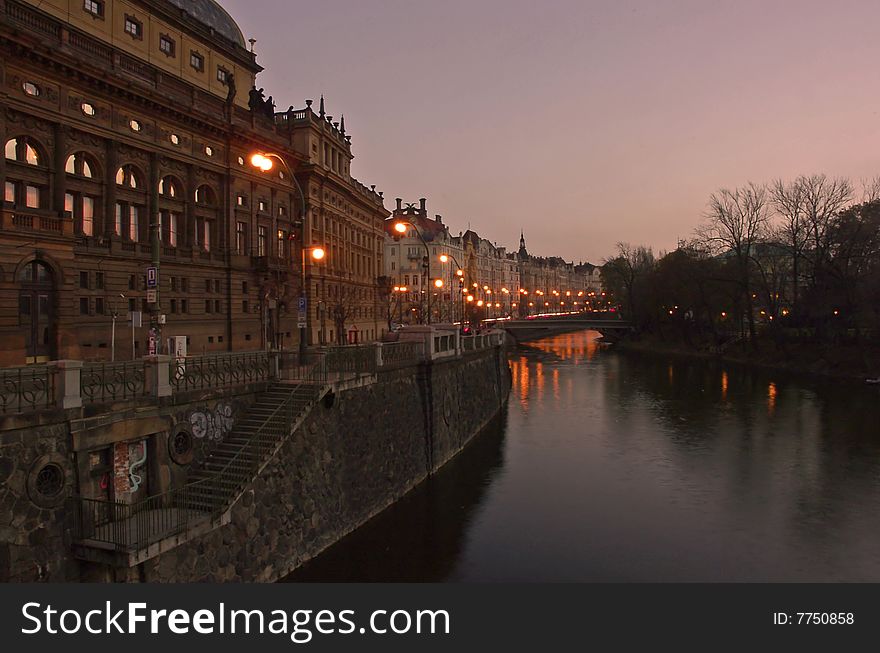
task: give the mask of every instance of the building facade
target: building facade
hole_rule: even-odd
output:
[[[0,365],[18,365],[54,359],[120,360],[168,350],[172,335],[194,353],[297,346],[300,296],[306,293],[310,343],[361,341],[381,336],[384,322],[378,309],[377,278],[382,269],[384,208],[381,194],[351,177],[351,140],[342,124],[310,107],[279,113],[254,83],[261,68],[233,19],[213,0],[50,0],[46,1],[0,0],[0,140],[4,145],[0,176],[4,191],[0,228]],[[270,152],[279,163],[267,172],[251,165],[252,154]],[[317,245],[329,254],[319,263],[302,253]]]
[[[424,198],[417,204],[405,204],[398,198],[396,208],[385,232],[385,274],[389,284],[386,306],[388,322],[420,323],[427,308],[427,293],[431,292],[433,321],[457,321],[464,317],[469,320],[499,318],[587,310],[600,310],[605,307],[600,267],[587,263],[570,263],[558,257],[537,257],[529,253],[522,233],[518,251],[514,253],[472,230],[453,236],[440,216],[429,218]],[[407,228],[402,234],[393,227],[402,222]],[[438,280],[442,281],[442,289],[435,288]],[[445,263],[439,258],[445,254],[449,260]]]

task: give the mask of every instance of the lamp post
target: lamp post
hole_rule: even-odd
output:
[[[388,219],[394,221],[394,231],[398,234],[397,238],[399,238],[407,232],[407,225],[411,226],[421,242],[425,249],[426,255],[425,260],[426,274],[426,283],[422,286],[428,288],[427,293],[427,324],[431,325],[432,309],[432,299],[433,291],[429,286],[427,281],[431,279],[430,267],[430,250],[426,242],[419,229],[415,224],[408,220],[393,217]]]
[[[306,234],[307,200],[303,190],[286,160],[278,154],[266,152],[256,152],[250,156],[250,162],[253,167],[265,173],[270,172],[274,166],[273,160],[278,161],[287,172],[299,192],[302,203],[299,225],[302,234],[301,243],[302,254],[301,259],[300,280],[301,286],[299,313],[298,317],[300,337],[299,352],[301,358],[305,355],[308,337],[308,289],[306,283],[306,251],[311,249],[313,261],[320,261],[325,257],[325,251],[320,247],[306,247],[305,238]]]
[[[443,254],[439,257],[441,262],[445,264],[449,262],[450,258],[455,263],[456,267],[456,274],[459,284],[459,291],[462,296],[462,310],[461,321],[463,326],[464,321],[465,311],[464,282],[464,271],[460,264],[454,256],[450,254]],[[454,307],[455,305],[456,301],[452,301]],[[454,322],[454,313],[453,315],[453,324]]]

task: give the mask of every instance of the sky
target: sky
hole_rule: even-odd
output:
[[[327,111],[336,120],[344,113],[355,157],[351,173],[362,182],[383,191],[390,210],[397,196],[411,203],[425,196],[430,215],[441,214],[453,233],[470,228],[500,245],[516,249],[522,228],[532,254],[600,263],[622,242],[652,246],[656,251],[673,249],[679,238],[688,238],[703,217],[710,194],[720,188],[816,173],[850,177],[855,182],[880,174],[880,3],[875,0],[387,0],[220,0],[249,38],[255,38],[259,63],[266,69],[257,79],[281,110],[325,96]]]

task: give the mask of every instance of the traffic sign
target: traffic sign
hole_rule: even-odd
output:
[[[147,304],[157,304],[157,292],[154,288],[147,291]]]
[[[158,288],[158,268],[154,267],[149,267],[147,270],[147,288]]]
[[[303,329],[307,327],[307,298],[303,296],[298,299],[298,328]]]

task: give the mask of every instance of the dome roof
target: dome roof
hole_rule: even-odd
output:
[[[168,0],[195,19],[243,48],[246,48],[245,39],[239,27],[230,15],[215,0]]]

